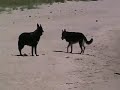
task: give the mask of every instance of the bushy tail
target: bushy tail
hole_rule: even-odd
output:
[[[90,41],[87,41],[87,39],[84,35],[84,41],[87,42],[85,43],[89,45],[90,44],[93,42],[93,38],[92,37]]]

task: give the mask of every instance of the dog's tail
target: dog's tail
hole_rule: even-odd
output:
[[[92,37],[90,41],[89,42],[85,36],[84,37],[84,41],[87,42],[85,43],[89,45],[90,44],[93,42],[93,38]]]

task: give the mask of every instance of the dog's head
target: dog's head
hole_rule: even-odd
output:
[[[62,29],[62,37],[61,38],[62,40],[65,39],[66,35],[66,31],[67,32],[65,28],[63,31]]]
[[[44,32],[42,27],[40,23],[40,26],[38,23],[37,26],[37,32],[38,30],[41,35],[42,35],[43,31]]]

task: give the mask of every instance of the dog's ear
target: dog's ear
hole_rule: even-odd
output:
[[[40,27],[43,27],[41,25],[40,23]]]
[[[66,29],[64,29],[64,32],[66,32]]]
[[[39,24],[37,22],[37,28],[39,28]]]

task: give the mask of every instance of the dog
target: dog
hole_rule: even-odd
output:
[[[65,39],[68,43],[67,49],[67,53],[68,53],[68,49],[70,45],[71,47],[71,52],[69,53],[72,53],[72,50],[73,46],[72,48],[73,44],[78,43],[79,43],[79,45],[81,49],[81,50],[80,54],[84,53],[85,49],[84,43],[88,44],[88,45],[92,43],[93,42],[93,38],[92,37],[90,41],[89,42],[83,33],[75,32],[70,32],[66,31],[66,29],[62,30],[62,35],[61,39],[64,40]]]
[[[43,33],[44,32],[42,27],[40,23],[40,26],[38,23],[37,25],[37,29],[33,32],[25,32],[21,34],[20,35],[18,39],[18,49],[21,57],[22,56],[23,56],[21,51],[24,47],[25,45],[33,47],[32,48],[32,52],[31,50],[32,56],[34,56],[33,51],[34,50],[35,51],[35,55],[38,56],[37,53],[37,45],[40,39],[40,37]]]

